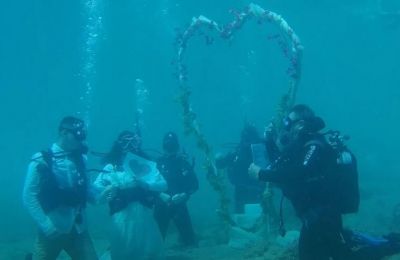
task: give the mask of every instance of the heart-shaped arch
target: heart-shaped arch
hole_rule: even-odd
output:
[[[243,12],[234,12],[234,19],[225,26],[221,26],[216,22],[204,16],[193,18],[189,27],[180,34],[177,41],[178,48],[177,57],[177,74],[181,93],[180,100],[183,110],[185,134],[194,134],[198,147],[203,151],[207,159],[208,180],[212,186],[220,195],[220,207],[219,212],[227,226],[231,223],[228,204],[229,199],[225,191],[224,176],[218,173],[214,163],[214,156],[210,145],[202,133],[196,118],[196,114],[192,109],[190,99],[191,91],[188,84],[188,77],[186,67],[184,61],[187,47],[191,39],[197,35],[201,35],[206,38],[206,44],[212,43],[211,37],[201,30],[204,29],[216,33],[223,39],[230,39],[235,33],[241,29],[244,24],[255,18],[258,24],[269,23],[278,27],[280,34],[270,38],[276,41],[281,48],[283,55],[289,60],[289,67],[287,71],[289,79],[289,85],[287,93],[283,96],[278,108],[276,119],[276,126],[279,127],[283,114],[294,104],[301,74],[301,62],[303,47],[300,42],[299,38],[286,21],[279,15],[275,13],[264,9],[258,5],[254,4],[250,4]]]
[[[197,18],[193,18],[191,23],[187,29],[181,34],[178,40],[177,67],[177,72],[179,84],[181,90],[181,94],[180,98],[183,109],[185,129],[187,133],[192,133],[196,136],[201,149],[206,153],[207,157],[210,155],[211,149],[201,133],[200,129],[196,120],[196,113],[191,109],[190,96],[191,91],[187,83],[188,79],[187,71],[184,62],[185,55],[187,47],[191,39],[195,36],[197,32],[204,28],[218,33],[221,38],[225,39],[229,39],[247,22],[253,18],[257,19],[258,24],[266,22],[277,25],[282,33],[274,38],[280,46],[284,55],[289,61],[289,67],[287,71],[289,78],[289,88],[280,105],[281,110],[292,106],[295,100],[301,73],[301,61],[303,48],[298,37],[293,30],[281,16],[273,12],[266,10],[255,4],[250,4],[244,12],[235,13],[234,20],[225,26],[221,26],[214,21],[203,16]],[[209,40],[208,36],[205,36],[207,41]]]

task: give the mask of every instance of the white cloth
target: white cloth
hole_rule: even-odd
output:
[[[76,227],[77,232],[80,233],[84,232],[87,228],[87,224],[85,210],[78,207],[60,206],[46,214],[40,204],[38,197],[41,188],[40,185],[40,173],[37,172],[37,166],[41,163],[45,163],[40,152],[32,156],[32,160],[29,165],[23,191],[23,199],[24,205],[42,232],[46,235],[50,235],[55,233],[64,234],[70,233],[73,227]],[[59,188],[72,188],[76,186],[79,180],[78,173],[75,163],[70,160],[66,155],[62,156],[57,155],[65,153],[57,144],[53,144],[51,150],[57,157],[52,158],[52,171],[59,186]],[[81,224],[77,224],[75,220],[80,211],[82,215],[82,220]],[[90,192],[88,188],[88,197]]]
[[[162,236],[153,215],[153,209],[147,207],[138,202],[131,202],[126,208],[112,215],[112,233],[110,238],[111,248],[111,256],[113,260],[132,259],[158,259],[162,258],[163,244]],[[165,180],[155,167],[152,167],[152,162],[140,159],[145,164],[150,166],[151,171],[144,175],[133,173],[131,169],[122,171],[118,171],[110,164],[104,167],[104,172],[99,175],[94,184],[97,191],[101,193],[110,185],[120,188],[126,188],[136,185],[136,180],[144,182],[149,190],[160,192],[167,190],[167,185]],[[125,163],[124,169],[128,168]]]

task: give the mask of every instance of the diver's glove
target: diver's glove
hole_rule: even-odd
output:
[[[117,186],[112,185],[108,185],[102,193],[100,194],[99,199],[101,201],[108,201],[108,202],[112,200],[118,195],[119,189]]]
[[[187,198],[188,200],[188,195],[185,193],[179,193],[172,196],[172,203],[176,205],[179,204],[186,202]]]
[[[273,123],[274,122],[270,122],[264,129],[263,136],[266,141],[271,140],[273,137],[275,133],[274,130],[275,132],[275,127]]]
[[[259,180],[259,174],[261,170],[261,169],[262,168],[257,165],[253,163],[252,163],[248,169],[248,173],[251,178],[257,180]]]
[[[161,201],[168,205],[171,203],[171,196],[168,194],[163,192],[159,194],[159,199],[160,197]]]
[[[236,156],[236,153],[232,152],[231,152],[227,154],[217,153],[215,156],[215,165],[216,169],[222,169],[228,167],[232,162]]]
[[[43,234],[48,238],[52,239],[57,237],[61,235],[61,234],[56,228],[53,223],[50,219],[51,218],[47,218],[46,222],[42,229]]]

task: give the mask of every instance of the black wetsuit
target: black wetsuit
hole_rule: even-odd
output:
[[[264,181],[276,183],[286,197],[291,201],[296,213],[303,223],[299,243],[299,260],[376,260],[400,252],[400,234],[394,234],[384,237],[375,237],[343,229],[342,216],[338,199],[342,199],[341,194],[349,194],[334,182],[335,176],[337,155],[321,135],[315,135],[301,146],[291,149],[290,153],[283,154],[279,157],[265,170],[260,170],[259,179]],[[357,165],[354,157],[353,166],[357,172]]]
[[[341,212],[334,203],[335,200],[333,194],[341,191],[329,183],[327,174],[335,162],[335,158],[333,152],[325,141],[321,136],[315,136],[315,142],[303,142],[308,144],[291,149],[291,151],[278,157],[266,170],[261,170],[259,176],[259,180],[276,183],[283,193],[291,202],[298,216],[301,220],[303,224],[300,237],[299,246],[299,256],[301,260],[347,259],[353,259],[348,257],[350,252],[346,245],[342,235],[343,232]]]
[[[265,183],[260,182],[249,177],[248,173],[248,169],[253,160],[250,145],[240,146],[234,151],[229,153],[222,157],[217,160],[216,164],[217,168],[221,169],[226,168],[228,177],[231,183],[234,187],[234,193],[235,213],[244,213],[244,204],[256,204],[261,202],[263,193],[265,189]]]
[[[198,189],[198,181],[192,165],[187,160],[185,156],[181,155],[174,155],[172,156],[164,156],[158,159],[157,164],[161,174],[163,175],[168,185],[168,190],[165,192],[172,197],[177,194],[186,193],[188,197]],[[159,225],[162,234],[164,238],[166,234],[170,220],[173,220],[180,234],[182,241],[185,245],[196,245],[196,240],[187,206],[186,201],[178,204],[167,204],[159,199],[155,207],[155,217]]]

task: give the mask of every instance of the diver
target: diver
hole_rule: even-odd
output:
[[[260,182],[249,177],[247,173],[249,167],[253,160],[251,146],[253,144],[262,143],[262,140],[257,131],[256,127],[250,124],[246,123],[241,132],[240,142],[234,150],[224,155],[217,156],[216,163],[216,167],[220,169],[227,169],[227,173],[229,180],[234,187],[234,197],[235,213],[244,213],[244,208],[245,204],[258,204],[262,201],[263,193],[266,187],[265,183]]]
[[[194,171],[194,160],[189,162],[185,153],[180,153],[180,147],[177,135],[173,132],[167,132],[163,139],[163,147],[164,155],[157,160],[159,170],[166,180],[168,185],[168,190],[159,194],[159,198],[155,207],[155,216],[163,236],[165,239],[169,223],[172,219],[180,235],[181,241],[185,246],[197,246],[197,240],[193,229],[191,220],[186,203],[190,198],[191,195],[198,190],[198,180]]]
[[[254,164],[249,167],[249,175],[258,180],[275,183],[281,189],[284,196],[290,200],[303,225],[300,233],[299,246],[299,256],[300,260],[357,259],[377,259],[400,252],[400,244],[396,236],[392,234],[384,238],[376,238],[343,229],[342,220],[342,214],[353,213],[358,211],[359,202],[358,175],[356,158],[346,147],[340,145],[340,138],[334,135],[330,138],[326,138],[320,131],[326,126],[322,118],[315,116],[314,112],[306,105],[295,105],[283,120],[282,127],[278,132],[275,142],[279,152],[277,158],[265,170]]]
[[[154,203],[156,196],[167,188],[166,182],[155,166],[150,172],[146,172],[147,167],[136,167],[136,165],[149,165],[147,160],[139,158],[131,159],[127,158],[130,153],[137,155],[140,147],[140,140],[136,132],[124,131],[119,134],[118,138],[114,143],[110,151],[104,158],[103,162],[105,165],[103,172],[98,176],[94,184],[98,194],[97,198],[99,202],[108,202],[110,214],[112,218],[112,229],[110,239],[110,251],[111,259],[115,260],[134,259],[158,259],[162,257],[163,241],[159,228],[153,214]],[[132,163],[137,160],[140,163]],[[126,160],[130,160],[127,164]]]
[[[57,141],[48,149],[34,155],[29,165],[23,191],[23,201],[24,205],[39,228],[38,236],[33,255],[34,259],[56,259],[63,249],[72,259],[98,259],[95,250],[87,229],[87,221],[85,211],[86,205],[89,200],[93,199],[91,186],[86,171],[86,158],[87,148],[84,143],[86,136],[86,132],[84,122],[77,118],[68,116],[62,119],[59,125]]]

